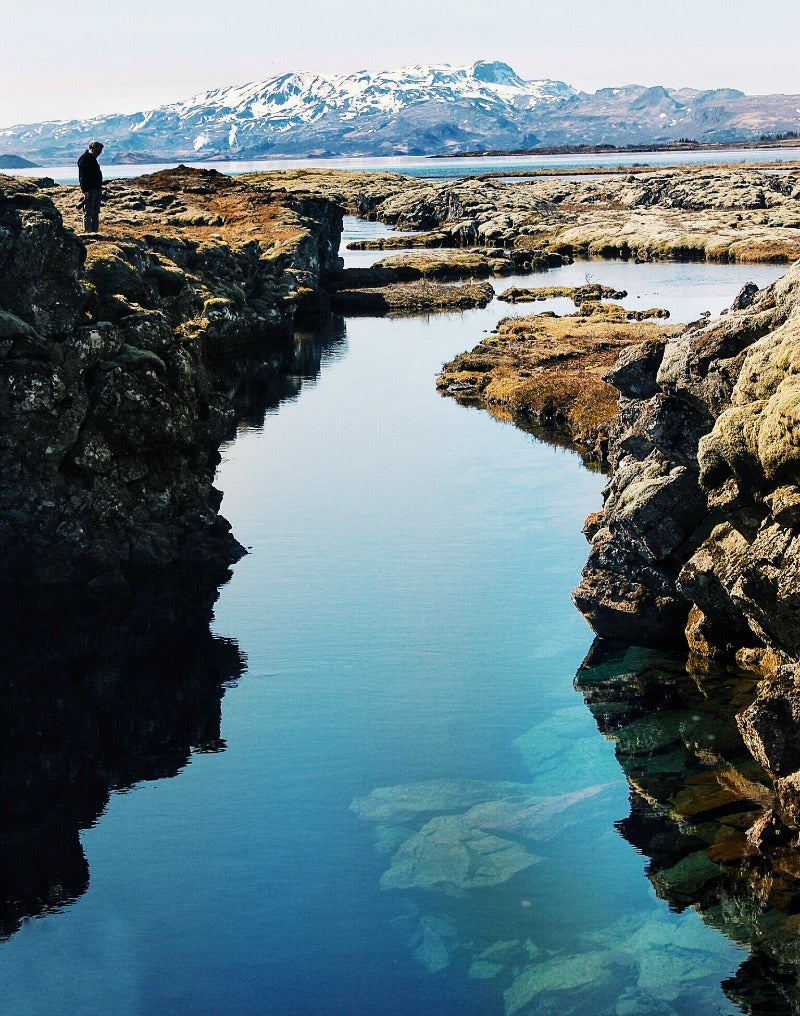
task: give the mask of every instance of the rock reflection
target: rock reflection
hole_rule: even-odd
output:
[[[78,834],[101,816],[111,792],[124,790],[141,781],[175,776],[195,753],[224,750],[220,732],[221,702],[226,687],[244,672],[245,664],[236,641],[213,636],[209,626],[220,585],[231,576],[226,567],[179,573],[144,573],[108,590],[104,600],[72,589],[27,591],[0,586],[0,892],[0,939],[10,937],[25,918],[56,912],[85,893],[91,877]],[[262,427],[266,413],[283,401],[297,397],[304,383],[317,377],[324,357],[333,355],[344,340],[344,321],[332,316],[311,333],[300,333],[270,347],[269,359],[256,347],[241,350],[217,367],[233,401],[232,426]]]
[[[221,702],[225,687],[242,675],[245,664],[235,641],[216,637],[208,629],[220,576],[187,575],[140,583],[123,601],[108,604],[61,594],[24,598],[6,595],[0,621],[0,695],[3,735],[0,742],[0,937],[12,935],[24,918],[58,910],[85,893],[90,875],[78,834],[101,816],[110,794],[141,782],[176,775],[195,752],[218,752],[225,748],[220,732]]]
[[[280,404],[298,398],[303,384],[318,377],[324,357],[337,356],[344,348],[346,332],[344,318],[331,314],[312,331],[298,332],[282,340],[277,339],[271,344],[269,358],[264,357],[263,347],[254,346],[238,351],[236,357],[217,366],[221,384],[226,385],[232,401],[234,426],[228,437],[232,440],[237,429],[261,429],[266,413]]]
[[[658,895],[678,914],[693,907],[705,921],[752,954],[722,986],[730,1000],[752,1015],[800,1012],[800,846],[764,842],[754,834],[774,803],[771,782],[746,749],[736,727],[735,714],[753,700],[757,677],[739,672],[691,674],[683,661],[636,649],[615,650],[598,642],[575,679],[601,731],[615,742],[617,758],[630,784],[631,815],[617,825],[622,835],[648,858],[647,873]]]

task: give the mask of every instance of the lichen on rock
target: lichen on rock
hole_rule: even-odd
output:
[[[600,515],[591,521],[591,554],[573,598],[598,635],[649,646],[691,649],[694,667],[705,661],[744,662],[761,669],[765,679],[755,699],[738,717],[740,731],[753,756],[776,781],[776,826],[800,828],[800,808],[796,785],[800,765],[800,697],[797,693],[800,637],[800,424],[797,409],[800,366],[800,262],[764,292],[748,287],[729,312],[667,341],[660,359],[645,354],[640,362],[630,350],[608,377],[621,390],[620,411],[609,432],[609,459],[613,470]],[[767,844],[769,837],[757,834],[756,841]]]
[[[297,316],[327,309],[327,297],[319,285],[320,273],[337,267],[342,211],[324,200],[296,194],[279,199],[213,172],[180,168],[136,181],[112,181],[103,215],[103,234],[79,239],[61,219],[74,207],[75,190],[0,177],[0,413],[4,435],[0,456],[4,479],[0,516],[0,544],[4,560],[3,581],[14,586],[65,583],[119,588],[135,570],[233,562],[243,551],[218,513],[221,496],[213,487],[219,445],[236,423],[229,376],[240,350],[258,348],[275,364],[291,354],[288,339]],[[178,205],[192,210],[192,226],[169,212]]]

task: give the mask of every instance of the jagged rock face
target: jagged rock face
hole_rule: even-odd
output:
[[[737,718],[743,739],[754,757],[774,779],[778,802],[771,830],[800,829],[800,624],[800,428],[797,379],[800,368],[800,262],[769,289],[754,294],[749,288],[730,312],[667,343],[656,373],[651,352],[629,352],[613,376],[626,393],[650,391],[641,374],[654,375],[657,392],[649,398],[622,398],[620,413],[609,443],[614,473],[606,491],[603,511],[590,522],[591,552],[574,600],[599,635],[635,644],[689,648],[695,655],[744,662],[766,676],[754,701]],[[769,832],[753,830],[754,843]]]
[[[79,281],[84,258],[84,248],[75,236],[62,228],[61,217],[53,205],[33,183],[22,183],[0,176],[0,276],[3,280],[2,310],[6,311],[0,319],[0,348],[21,335],[32,337],[32,330],[47,339],[64,333],[79,323],[84,297]]]
[[[731,536],[724,540],[719,530],[702,546],[715,564],[713,571],[722,590],[761,642],[794,660],[800,655],[800,630],[796,624],[800,607],[800,536],[795,502],[800,499],[800,433],[796,433],[798,383],[796,373],[800,360],[800,266],[796,266],[751,307],[741,313],[748,322],[743,334],[754,337],[743,356],[727,407],[719,413],[709,434],[698,443],[700,481],[711,507],[734,532],[736,553],[720,555],[720,547],[731,547]],[[693,558],[688,560],[684,587],[691,594]]]
[[[800,435],[795,439],[797,368],[800,358],[800,265],[769,289],[756,295],[749,288],[729,313],[666,344],[659,365],[652,349],[630,350],[609,378],[623,393],[618,420],[611,435],[609,453],[614,472],[606,491],[602,518],[593,523],[592,551],[574,600],[599,634],[634,643],[675,646],[684,643],[684,629],[693,606],[693,640],[725,652],[764,645],[791,659],[800,655],[800,630],[796,623],[800,545],[796,503],[800,503]]]
[[[289,335],[298,310],[320,298],[319,272],[335,267],[342,213],[324,201],[295,197],[269,242],[264,231],[235,245],[222,235],[191,237],[175,232],[80,239],[64,226],[57,208],[33,186],[3,180],[0,192],[0,463],[4,480],[0,502],[0,550],[4,563],[3,581],[18,584],[77,582],[105,586],[136,570],[170,567],[185,561],[195,565],[229,563],[243,552],[218,513],[221,497],[213,486],[220,442],[230,435],[236,419],[229,392],[237,352],[248,343],[260,343],[263,355],[279,363],[290,351]],[[221,199],[232,216],[238,204],[258,208],[259,195],[229,186],[219,174],[179,171],[155,184],[191,193],[193,203]],[[136,200],[146,208],[154,192],[145,188]]]

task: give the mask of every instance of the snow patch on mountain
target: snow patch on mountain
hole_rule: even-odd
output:
[[[548,80],[524,81],[507,64],[480,62],[469,66],[413,65],[390,71],[371,72],[364,70],[346,75],[330,76],[301,72],[281,75],[259,82],[208,91],[186,100],[163,107],[163,113],[172,113],[182,120],[211,115],[225,120],[252,119],[295,122],[309,124],[334,111],[351,120],[363,114],[396,114],[414,105],[428,102],[483,101],[492,105],[528,108],[531,104],[560,102],[576,94],[573,88],[563,83]]]
[[[479,61],[470,65],[413,65],[393,70],[367,71],[331,76],[299,70],[250,83],[218,88],[159,108],[133,114],[17,126],[0,130],[0,143],[6,153],[39,160],[41,165],[73,161],[92,136],[106,141],[106,158],[141,161],[261,159],[273,156],[363,156],[424,155],[492,150],[522,150],[554,145],[649,144],[685,137],[703,140],[742,140],[763,134],[798,130],[797,95],[748,97],[734,89],[701,90],[632,85],[600,89],[591,96],[553,79],[525,80],[503,61]]]

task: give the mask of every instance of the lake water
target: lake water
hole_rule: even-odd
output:
[[[721,151],[679,152],[618,152],[603,154],[575,154],[434,158],[418,156],[412,157],[302,159],[281,159],[250,161],[202,162],[187,162],[191,167],[212,168],[229,175],[285,169],[331,169],[401,173],[412,176],[436,179],[480,174],[551,170],[566,171],[574,169],[644,166],[655,168],[678,165],[749,163],[755,166],[766,163],[781,163],[793,169],[800,158],[800,148],[778,149],[736,149]],[[107,151],[102,162],[105,179],[125,179],[173,167],[176,163],[164,163],[141,165],[114,165],[112,152]],[[9,174],[23,176],[47,176],[62,184],[77,184],[76,165],[68,165],[19,170],[2,170]]]
[[[250,553],[236,566],[215,607],[212,638],[194,646],[198,657],[229,647],[245,661],[241,681],[230,683],[210,733],[183,762],[127,781],[110,765],[111,797],[99,818],[83,817],[80,842],[88,871],[82,884],[0,944],[0,997],[7,1016],[242,1016],[483,1016],[525,1014],[737,1013],[720,986],[747,954],[690,909],[670,908],[645,876],[646,859],[620,835],[615,825],[629,816],[629,787],[613,751],[572,682],[593,638],[569,600],[587,554],[581,524],[600,504],[603,479],[573,455],[435,393],[440,364],[475,343],[503,315],[532,309],[495,303],[483,311],[412,319],[354,319],[328,340],[297,336],[297,347],[322,342],[320,370],[298,371],[294,395],[248,426],[225,450],[218,481],[224,492],[223,512]],[[631,305],[667,305],[679,321],[727,306],[745,281],[769,282],[782,271],[774,267],[584,263],[541,276],[541,284],[592,279],[628,289]],[[134,657],[130,684],[165,665],[161,649]],[[142,729],[170,728],[171,718],[143,708]],[[385,228],[347,220],[351,237]],[[64,674],[63,701],[81,676]],[[33,717],[28,741],[41,736],[41,718]],[[49,748],[36,766],[53,766],[57,753]],[[75,769],[90,746],[73,745]],[[177,691],[174,723],[185,721]]]

